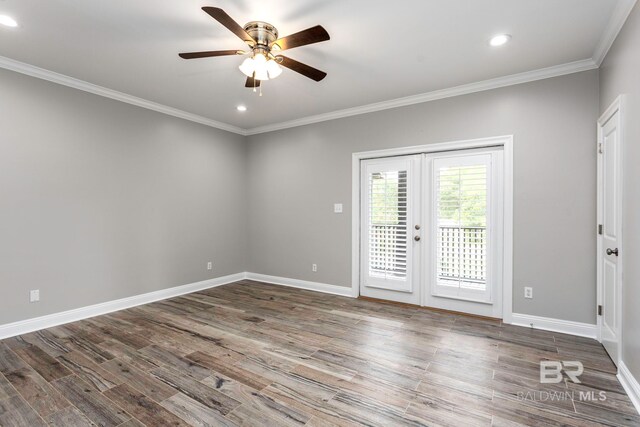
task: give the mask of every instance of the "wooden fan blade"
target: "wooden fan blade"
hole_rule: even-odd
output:
[[[252,77],[247,77],[246,83],[245,86],[247,88],[255,88],[260,87],[261,80],[256,80]]]
[[[248,44],[252,46],[255,45],[255,40],[235,21],[225,12],[222,9],[214,7],[207,7],[209,6],[201,8],[204,11],[228,29]]]
[[[327,75],[327,73],[300,62],[280,55],[276,57],[279,64],[290,69],[299,73],[309,78],[318,82],[324,79]]]
[[[244,52],[236,50],[223,50],[221,51],[206,51],[200,52],[180,53],[179,56],[184,59],[191,59],[212,57],[234,55],[238,55],[244,53]]]
[[[328,33],[322,26],[319,25],[279,39],[271,44],[272,47],[276,45],[282,50],[284,50],[325,41],[330,40],[330,37]]]

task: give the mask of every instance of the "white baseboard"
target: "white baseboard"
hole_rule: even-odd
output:
[[[80,308],[3,325],[0,325],[0,339],[3,339],[43,329],[125,309],[198,291],[215,287],[245,279],[247,273],[239,273],[230,275],[185,285],[161,290]]]
[[[620,361],[618,368],[618,373],[617,377],[625,390],[636,409],[640,415],[640,384],[632,374],[624,363],[625,362]]]
[[[273,284],[296,288],[320,292],[349,297],[354,297],[354,295],[351,287],[345,287],[321,283],[275,276],[266,275],[262,274],[247,272],[245,277],[248,279]]]
[[[357,297],[356,292],[350,287],[345,287],[322,283],[248,272],[244,272],[180,286],[107,302],[8,324],[0,325],[0,339],[6,338],[72,322],[170,298],[247,279],[273,284],[331,294],[348,297]],[[521,326],[539,329],[592,338],[596,338],[596,325],[522,314],[513,313],[511,324]]]
[[[556,332],[572,335],[597,339],[597,325],[564,320],[536,316],[530,315],[513,313],[510,324],[515,325]]]

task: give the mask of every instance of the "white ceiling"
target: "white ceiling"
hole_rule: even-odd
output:
[[[248,129],[307,117],[591,58],[603,38],[610,37],[611,25],[619,0],[402,0],[393,2],[376,0],[156,0],[0,0],[0,14],[8,14],[18,21],[19,29],[0,28],[0,55],[9,58],[244,129]],[[263,85],[264,96],[260,97],[244,87],[245,78],[237,68],[243,58],[235,56],[185,61],[176,56],[178,52],[207,50],[244,49],[244,43],[200,9],[206,5],[221,7],[241,25],[252,20],[263,20],[275,25],[282,36],[319,24],[324,26],[332,37],[330,41],[287,51],[286,55],[328,72],[328,77],[318,84],[286,68],[280,77]],[[510,33],[513,37],[512,42],[500,48],[489,47],[488,39],[496,33]],[[235,111],[239,103],[248,106],[246,114]]]

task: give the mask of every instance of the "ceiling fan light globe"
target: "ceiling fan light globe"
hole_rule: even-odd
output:
[[[252,58],[246,58],[243,62],[239,67],[240,71],[248,77],[253,77],[253,75],[256,70],[256,63],[254,59]]]
[[[269,80],[269,77],[267,69],[267,59],[264,54],[260,53],[256,53],[253,58],[254,60],[254,64],[255,80]]]
[[[277,78],[282,72],[282,70],[280,66],[272,59],[271,59],[267,62],[266,66],[269,77],[271,79]]]
[[[253,57],[257,68],[265,65],[267,61],[267,59],[264,54],[260,53],[256,53]]]
[[[261,67],[257,67],[255,73],[255,79],[258,80],[269,80],[269,75],[265,66]]]

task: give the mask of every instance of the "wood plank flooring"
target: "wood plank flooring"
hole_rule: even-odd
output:
[[[353,299],[249,281],[245,281],[0,341],[0,426],[227,426],[244,425],[267,426],[532,426],[640,426],[640,418],[615,376],[615,368],[599,343],[593,340],[505,325],[498,322],[415,308]],[[539,384],[540,360],[580,360],[586,367],[580,383]]]

